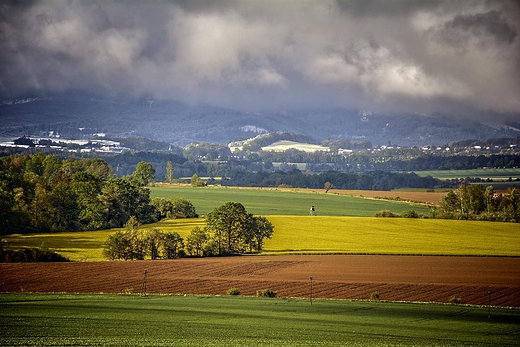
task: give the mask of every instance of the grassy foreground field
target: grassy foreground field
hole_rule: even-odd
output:
[[[429,208],[404,202],[370,199],[345,195],[337,195],[332,192],[325,194],[323,189],[318,193],[307,190],[295,191],[290,191],[267,189],[252,189],[220,187],[186,188],[150,187],[152,197],[169,198],[184,198],[192,202],[199,214],[206,214],[215,208],[229,201],[239,202],[243,204],[248,212],[258,215],[284,215],[305,216],[309,215],[309,206],[314,205],[319,216],[373,216],[377,212],[384,209],[397,213],[413,209],[419,213],[428,214]]]
[[[488,308],[450,305],[342,301],[334,300],[314,300],[312,306],[305,299],[268,299],[244,297],[184,296],[87,295],[44,294],[0,294],[0,302],[3,318],[0,322],[0,345],[5,346],[249,346],[520,346],[520,311],[495,308],[490,309],[491,316],[488,320]]]
[[[421,219],[360,217],[288,216],[267,216],[276,229],[271,240],[266,240],[263,253],[308,253],[393,254],[507,256],[520,256],[520,224],[493,222]],[[103,231],[15,235],[2,236],[10,248],[37,247],[43,243],[49,248],[75,261],[93,261],[104,260],[102,253],[103,243],[114,230]],[[149,225],[143,225],[142,228],[158,228],[164,231],[175,231],[185,239],[194,227],[204,227],[204,219],[178,219],[163,221]]]

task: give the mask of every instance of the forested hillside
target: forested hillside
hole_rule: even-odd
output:
[[[415,188],[428,188],[432,189],[440,182],[432,177],[420,177],[413,173],[394,173],[379,171],[373,171],[362,173],[343,173],[331,171],[318,174],[306,174],[296,169],[288,172],[282,172],[280,171],[272,173],[261,171],[254,173],[241,171],[236,173],[230,178],[222,182],[223,185],[238,186],[275,187],[280,186],[306,188],[330,189],[333,187],[338,189],[363,190],[390,190],[404,187]]]
[[[27,135],[38,136],[52,132],[71,138],[82,138],[90,134],[102,133],[108,136],[120,138],[132,136],[140,136],[181,146],[200,141],[225,144],[231,141],[249,138],[263,132],[289,131],[311,137],[320,142],[325,139],[354,140],[368,141],[375,146],[394,144],[403,146],[442,145],[466,139],[483,139],[497,137],[516,137],[520,132],[514,128],[504,126],[496,128],[472,120],[440,114],[429,116],[412,113],[377,114],[345,109],[316,109],[257,112],[248,112],[207,105],[191,105],[179,102],[147,99],[133,100],[107,100],[84,98],[60,98],[31,99],[21,102],[12,101],[0,103],[0,136],[20,136]]]

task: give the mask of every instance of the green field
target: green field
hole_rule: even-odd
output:
[[[312,306],[305,299],[278,299],[239,297],[190,296],[81,295],[53,294],[0,294],[0,307],[3,317],[0,323],[0,346],[244,346],[482,346],[520,346],[520,311],[491,307],[488,320],[488,308],[451,305],[342,301],[338,300],[314,300]]]
[[[510,176],[513,180],[520,177],[520,168],[490,168],[488,169],[458,170],[439,170],[419,171],[415,171],[416,174],[422,177],[431,176],[435,178],[442,179],[447,179],[464,178],[468,177],[485,179],[489,178],[495,180],[507,180]]]
[[[192,202],[199,214],[206,214],[215,208],[229,201],[242,203],[247,211],[256,215],[284,215],[305,216],[309,215],[310,206],[314,205],[319,216],[373,216],[377,212],[384,209],[397,213],[413,209],[419,213],[427,214],[430,208],[403,202],[371,199],[344,195],[338,195],[331,192],[325,194],[323,189],[318,193],[299,191],[287,191],[263,189],[252,189],[221,187],[180,188],[151,187],[151,196],[163,198],[184,198]]]
[[[514,223],[428,219],[385,218],[365,217],[283,216],[267,216],[276,229],[271,240],[265,240],[264,253],[304,253],[395,254],[451,255],[506,256],[520,256],[520,224]],[[102,244],[114,230],[102,231],[15,235],[7,235],[2,237],[7,243],[9,248],[36,247],[42,244],[74,261],[93,261],[104,260],[102,253]],[[163,221],[149,225],[143,225],[142,228],[156,227],[164,231],[176,231],[185,239],[194,227],[204,227],[204,219],[178,219]]]

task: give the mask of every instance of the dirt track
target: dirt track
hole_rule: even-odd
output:
[[[520,258],[474,257],[379,256],[316,255],[312,256],[253,256],[173,260],[165,261],[130,261],[65,263],[0,264],[0,292],[48,292],[119,293],[126,291],[140,292],[145,268],[147,272],[147,293],[225,294],[230,287],[237,287],[243,295],[255,295],[256,290],[268,288],[276,291],[281,297],[309,297],[310,277],[313,277],[313,298],[359,299],[369,299],[371,293],[378,292],[381,300],[425,301],[448,302],[451,297],[461,298],[462,303],[488,305],[488,290],[491,290],[491,305],[520,307]]]

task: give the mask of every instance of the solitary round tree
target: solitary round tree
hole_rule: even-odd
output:
[[[145,186],[152,181],[155,177],[155,170],[151,164],[147,162],[143,161],[140,161],[137,165],[135,170],[133,173],[131,178],[132,182],[133,182],[139,186]]]

